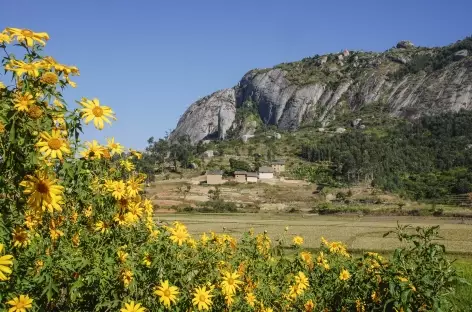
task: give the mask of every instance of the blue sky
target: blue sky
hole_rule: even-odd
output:
[[[49,32],[51,38],[45,51],[63,63],[78,65],[82,75],[74,80],[78,83],[77,89],[68,89],[64,95],[72,106],[74,99],[98,97],[104,105],[110,105],[117,114],[118,122],[100,132],[94,130],[92,126],[86,127],[85,139],[97,138],[102,141],[109,136],[115,136],[118,141],[129,147],[144,148],[149,136],[160,137],[168,130],[174,128],[180,116],[191,103],[199,98],[222,88],[232,87],[249,69],[269,67],[282,62],[293,61],[312,55],[339,51],[345,48],[378,51],[387,50],[400,40],[410,40],[421,46],[445,45],[472,34],[472,0],[454,1],[426,0],[365,1],[253,0],[226,1],[222,0],[179,1],[137,0],[83,0],[79,1],[49,0],[40,1],[26,0],[2,1],[0,8],[0,27],[17,27]]]

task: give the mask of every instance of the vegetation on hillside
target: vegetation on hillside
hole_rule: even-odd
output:
[[[470,55],[472,52],[472,36],[470,36],[454,44],[444,47],[438,48],[415,54],[410,61],[405,64],[390,76],[397,79],[409,74],[415,74],[423,71],[427,73],[441,69],[455,61],[453,54],[461,50],[467,50]]]
[[[333,164],[331,172],[334,179],[347,183],[353,183],[363,179],[371,180],[373,185],[389,190],[402,193],[407,196],[417,199],[425,199],[440,198],[449,194],[464,194],[472,191],[472,131],[472,111],[461,111],[457,113],[446,113],[434,116],[425,116],[414,122],[402,122],[391,128],[385,127],[385,134],[380,136],[365,131],[355,130],[342,135],[338,135],[326,138],[313,144],[304,144],[301,148],[300,157],[312,162],[328,161]]]

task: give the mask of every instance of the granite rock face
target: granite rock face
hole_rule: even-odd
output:
[[[232,124],[236,111],[235,92],[234,88],[231,88],[218,91],[197,101],[190,106],[180,118],[176,128],[170,135],[170,139],[176,138],[184,135],[188,135],[192,143],[194,143],[211,138],[224,137],[225,130],[228,130],[228,124]],[[219,129],[223,132],[221,135]]]
[[[451,56],[451,61],[438,69],[409,72],[399,76],[395,74],[419,57],[431,57],[439,48],[417,48],[407,42],[400,42],[395,49],[391,49],[383,53],[352,51],[344,57],[342,67],[338,63],[338,54],[334,54],[305,59],[299,62],[282,64],[270,69],[258,69],[249,71],[235,87],[218,91],[192,104],[180,119],[175,130],[171,133],[171,139],[187,134],[193,143],[207,139],[225,139],[227,133],[237,122],[237,111],[248,102],[254,103],[258,116],[263,123],[276,126],[281,129],[295,131],[304,123],[318,122],[321,127],[327,127],[339,112],[347,109],[355,110],[372,103],[381,101],[387,106],[389,114],[409,118],[416,118],[424,114],[433,114],[446,111],[457,111],[461,109],[472,109],[472,51],[461,50]],[[246,134],[247,129],[243,128],[236,136],[240,137]],[[338,66],[336,71],[330,70],[334,66]]]

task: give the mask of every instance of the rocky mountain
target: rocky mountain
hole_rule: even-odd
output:
[[[297,130],[301,125],[315,123],[325,127],[347,110],[357,110],[363,106],[381,102],[386,107],[389,114],[409,118],[416,118],[422,115],[447,111],[472,110],[472,36],[448,46],[432,48],[416,47],[410,41],[401,41],[394,47],[382,53],[345,50],[339,53],[309,57],[297,62],[284,63],[268,69],[254,69],[245,74],[236,86],[216,92],[193,103],[181,117],[175,129],[171,134],[171,139],[187,134],[193,143],[207,139],[250,136],[261,124],[272,125],[285,130]]]

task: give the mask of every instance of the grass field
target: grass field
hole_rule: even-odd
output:
[[[352,216],[320,216],[316,215],[263,213],[245,214],[157,214],[156,218],[161,221],[170,222],[177,220],[182,221],[189,227],[189,231],[194,234],[199,234],[210,231],[221,232],[225,231],[237,237],[251,228],[256,232],[268,231],[269,235],[275,239],[280,238],[284,235],[289,239],[295,235],[302,235],[305,239],[305,248],[318,248],[322,236],[331,241],[343,241],[352,250],[390,251],[401,245],[393,235],[383,239],[383,234],[396,228],[397,220],[401,224],[410,224],[414,226],[425,226],[440,225],[441,229],[440,233],[442,237],[439,241],[445,245],[448,252],[460,254],[472,252],[472,220],[468,219],[464,220],[450,218],[398,216],[366,216],[362,217]],[[290,227],[287,233],[283,230],[286,226]]]

